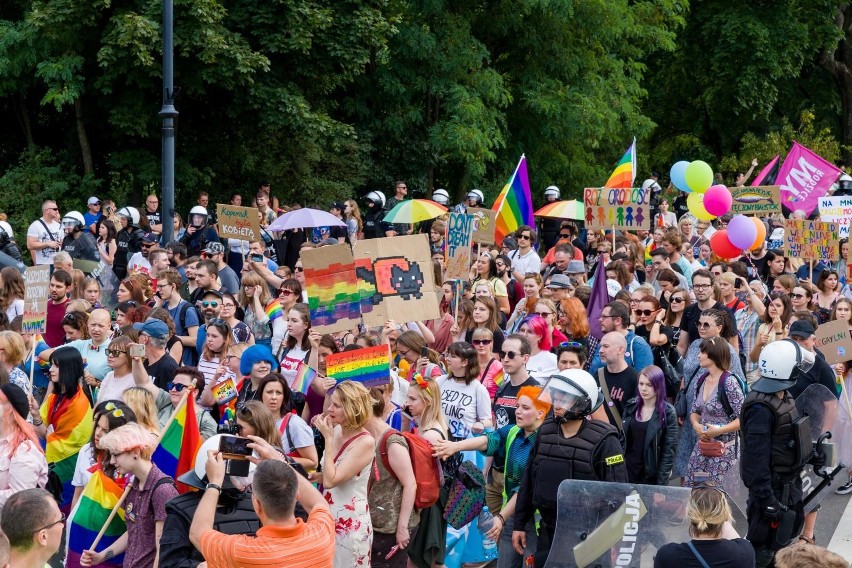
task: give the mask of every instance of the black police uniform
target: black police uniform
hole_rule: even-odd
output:
[[[97,262],[100,261],[100,257],[94,236],[86,230],[78,231],[78,236],[68,235],[63,239],[62,250],[68,252],[72,259],[84,260]]]
[[[137,226],[128,223],[127,227],[121,229],[116,236],[117,249],[114,256],[113,269],[117,277],[121,280],[127,276],[127,267],[130,257],[137,252],[141,252],[141,244],[144,231]]]
[[[380,238],[385,236],[382,219],[386,213],[384,209],[379,204],[375,204],[372,208],[368,208],[363,218],[363,234],[365,239]]]

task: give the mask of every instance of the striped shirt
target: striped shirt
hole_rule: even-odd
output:
[[[295,525],[290,527],[266,526],[260,528],[254,537],[243,535],[227,535],[211,529],[205,532],[201,537],[201,552],[207,562],[208,568],[227,568],[237,566],[241,567],[330,568],[333,564],[335,544],[335,522],[327,508],[315,508],[309,515],[307,523],[298,518]]]

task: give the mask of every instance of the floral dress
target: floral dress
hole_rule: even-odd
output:
[[[335,553],[333,567],[338,568],[350,568],[356,566],[370,566],[373,533],[368,503],[368,483],[373,462],[369,462],[353,477],[339,486],[324,489],[324,496],[330,507],[331,513],[335,520]],[[335,465],[339,466],[340,462],[352,451],[351,443],[344,446],[335,459]],[[349,439],[352,440],[367,433],[363,433]]]
[[[691,487],[702,481],[711,481],[717,485],[724,487],[730,476],[738,481],[739,477],[736,467],[739,457],[738,432],[730,432],[713,438],[726,444],[726,450],[724,455],[720,457],[708,457],[701,454],[697,443],[693,449],[688,464],[684,483],[685,487]],[[713,388],[706,402],[702,393],[696,391],[690,412],[700,414],[700,420],[701,424],[725,425],[730,421],[719,397],[719,388]],[[724,373],[720,381],[720,386],[724,380],[728,401],[735,417],[740,415],[744,397],[737,383],[737,378]],[[692,429],[691,423],[685,423],[684,428]],[[726,475],[733,469],[735,475],[731,476]],[[709,479],[696,479],[696,477],[705,477],[709,475]],[[702,390],[707,390],[702,383]]]

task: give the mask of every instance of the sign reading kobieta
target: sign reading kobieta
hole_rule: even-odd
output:
[[[260,228],[258,214],[258,210],[255,208],[234,206],[222,204],[217,204],[217,213],[218,217],[219,233],[222,238],[231,238],[239,240],[252,241],[257,241],[261,240]]]

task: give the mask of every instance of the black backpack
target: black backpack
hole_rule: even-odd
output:
[[[185,334],[187,332],[186,321],[186,314],[189,309],[193,309],[196,314],[199,326],[203,325],[204,319],[203,315],[198,307],[189,303],[188,301],[183,301],[180,308],[179,315],[179,322],[182,330]],[[183,348],[188,351],[192,358],[191,361],[191,366],[195,366],[198,364],[199,356],[195,346],[185,347]]]

